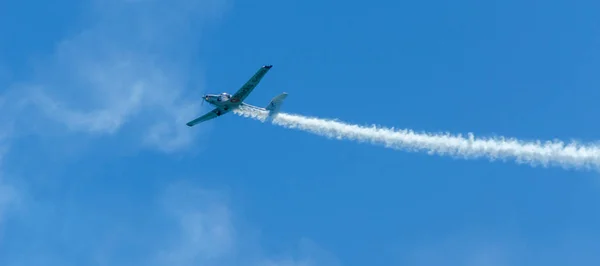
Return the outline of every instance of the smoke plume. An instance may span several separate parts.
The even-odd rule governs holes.
[[[437,133],[419,133],[406,129],[400,130],[373,126],[369,127],[354,125],[336,121],[285,113],[279,113],[271,119],[267,119],[267,112],[259,109],[243,106],[233,112],[239,115],[259,120],[263,122],[268,120],[277,125],[292,129],[300,130],[331,138],[342,140],[343,139],[369,143],[395,149],[413,152],[426,152],[431,155],[451,156],[455,158],[474,159],[485,157],[491,161],[513,159],[516,163],[542,167],[554,166],[570,169],[600,170],[600,146],[574,143],[566,144],[560,141],[539,141],[527,142],[511,138],[476,138],[470,132],[467,136]]]

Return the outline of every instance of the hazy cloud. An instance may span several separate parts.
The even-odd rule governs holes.
[[[159,265],[220,265],[227,266],[240,265],[263,266],[340,266],[338,259],[309,239],[300,239],[297,247],[293,250],[289,250],[284,254],[274,254],[262,249],[258,238],[249,231],[249,227],[243,224],[233,215],[231,207],[228,203],[227,198],[222,192],[203,189],[188,183],[177,183],[167,189],[164,208],[178,224],[172,238],[162,242],[167,244],[158,255]]]
[[[164,0],[122,1],[94,1],[86,19],[89,26],[77,34],[66,38],[57,45],[53,54],[47,58],[38,60],[34,77],[18,84],[21,97],[43,112],[43,116],[61,124],[71,131],[102,135],[118,133],[123,127],[131,125],[127,132],[135,132],[141,143],[153,146],[165,151],[173,151],[184,147],[192,141],[194,132],[185,126],[185,122],[200,114],[200,96],[203,90],[201,74],[187,75],[196,63],[191,60],[197,52],[202,35],[198,33],[209,19],[217,18],[227,6],[225,0],[208,0],[200,1],[182,0],[168,1]]]
[[[177,226],[170,245],[159,253],[159,261],[165,265],[209,265],[226,260],[234,254],[236,233],[234,227],[231,211],[221,196],[214,192],[181,184],[176,184],[168,188],[164,203],[164,208],[175,220]]]

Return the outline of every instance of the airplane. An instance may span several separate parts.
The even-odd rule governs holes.
[[[265,75],[272,67],[272,65],[265,65],[260,68],[239,90],[232,95],[228,93],[224,92],[220,94],[207,94],[203,95],[203,100],[216,107],[207,113],[188,122],[186,125],[190,127],[220,116],[229,112],[241,106],[245,106],[259,109],[264,111],[268,111],[268,118],[271,118],[278,113],[283,101],[288,96],[285,92],[279,95],[275,96],[265,108],[254,106],[243,102],[254,89]]]

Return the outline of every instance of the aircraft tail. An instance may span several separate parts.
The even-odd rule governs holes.
[[[274,97],[271,101],[265,108],[268,112],[269,110],[269,116],[271,116],[276,115],[279,111],[283,102],[287,96],[288,94],[284,92],[284,93],[281,94]]]

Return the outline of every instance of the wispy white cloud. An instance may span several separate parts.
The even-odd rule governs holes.
[[[25,80],[14,86],[20,93],[16,93],[43,113],[42,118],[48,118],[63,125],[71,132],[83,132],[95,135],[114,135],[129,125],[128,132],[136,132],[133,138],[164,151],[171,151],[186,147],[193,139],[195,130],[189,130],[184,123],[200,114],[199,97],[203,91],[200,73],[188,74],[189,69],[195,69],[197,64],[191,60],[198,51],[201,30],[210,19],[218,18],[227,6],[227,0],[205,0],[201,1],[181,0],[170,1],[162,0],[128,1],[110,0],[106,1],[93,1],[85,21],[90,25],[77,34],[66,38],[57,45],[53,54],[47,58],[37,61],[35,75],[29,80]]]
[[[273,254],[260,248],[260,240],[248,231],[248,226],[240,224],[227,201],[227,197],[221,191],[207,190],[186,182],[175,184],[168,188],[163,206],[172,216],[178,225],[177,231],[169,241],[162,241],[166,244],[158,254],[158,265],[226,265],[277,266],[336,266],[341,265],[336,257],[325,250],[309,239],[300,239],[297,248],[284,254]]]
[[[79,203],[68,200],[60,202],[31,202],[29,210],[17,220],[17,230],[26,229],[31,232],[11,233],[12,244],[17,253],[6,253],[7,247],[0,242],[0,265],[59,265],[63,266],[78,265],[107,265],[190,266],[194,265],[215,266],[247,265],[252,266],[340,266],[338,259],[309,239],[300,239],[297,246],[286,250],[282,253],[272,252],[263,248],[255,226],[245,222],[237,214],[236,207],[229,202],[227,195],[221,191],[207,189],[188,181],[180,181],[172,184],[154,195],[155,201],[150,201],[137,208],[123,209],[109,204],[91,207],[90,202]]]
[[[177,231],[170,240],[168,246],[158,254],[159,265],[205,265],[225,260],[234,254],[236,233],[231,211],[220,195],[214,192],[182,184],[175,184],[168,188],[163,206],[172,217],[177,225]]]

